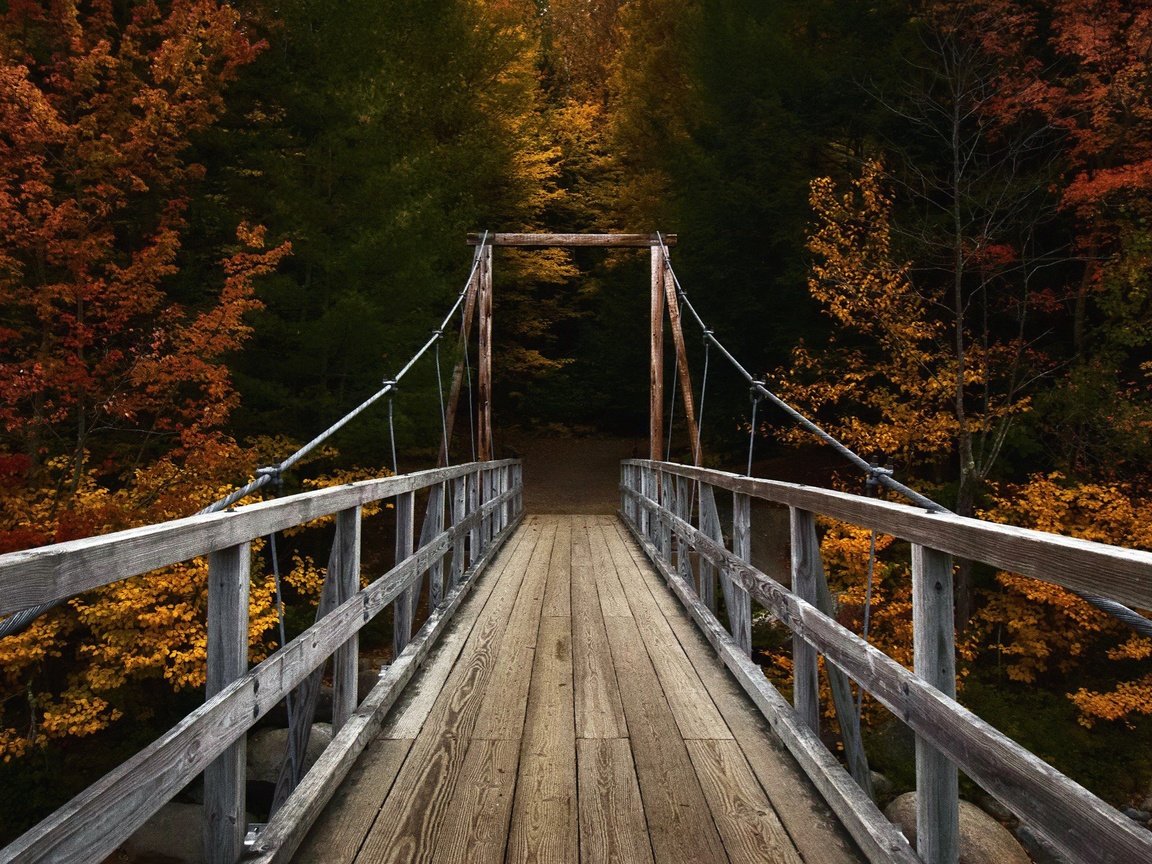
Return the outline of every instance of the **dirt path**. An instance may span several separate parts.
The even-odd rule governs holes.
[[[525,508],[529,514],[612,514],[619,508],[619,493],[620,461],[639,454],[646,443],[635,439],[603,438],[531,438],[510,436],[507,443],[524,462]]]

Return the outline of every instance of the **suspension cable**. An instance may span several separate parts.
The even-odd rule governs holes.
[[[892,470],[873,465],[768,389],[764,382],[756,380],[748,371],[717,338],[707,326],[690,301],[672,266],[668,249],[662,234],[656,234],[667,269],[672,276],[682,309],[686,309],[703,332],[706,340],[714,345],[751,387],[805,429],[817,437],[879,484],[903,496],[915,504],[933,513],[953,513],[949,509],[895,479]],[[1152,638],[1152,620],[1121,603],[1097,595],[1073,590],[1071,592],[1106,614],[1111,615],[1142,635]],[[750,441],[749,454],[749,475],[750,471],[752,447]]]
[[[475,250],[472,265],[464,286],[440,326],[391,380],[385,382],[376,392],[278,464],[257,469],[254,479],[210,505],[199,510],[195,515],[203,515],[223,511],[269,484],[382,398],[395,390],[398,384],[429,350],[438,343],[440,335],[463,306],[480,263],[484,249],[489,242],[490,232],[486,230]],[[39,617],[59,605],[62,600],[18,611],[0,621],[0,639],[21,632]],[[472,460],[476,461],[475,432],[473,428]],[[470,373],[469,369],[469,390],[470,422],[472,399]],[[394,469],[397,461],[393,452]]]

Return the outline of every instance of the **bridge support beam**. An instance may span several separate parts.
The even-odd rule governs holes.
[[[651,250],[650,343],[650,445],[649,458],[654,461],[664,461],[663,407],[664,395],[663,366],[663,325],[665,294],[664,282],[666,273],[662,249],[654,245]]]
[[[481,260],[478,272],[479,289],[478,294],[479,318],[479,376],[478,459],[482,461],[493,460],[492,423],[492,315],[493,297],[492,264],[493,258],[491,245],[485,245],[481,253]]]

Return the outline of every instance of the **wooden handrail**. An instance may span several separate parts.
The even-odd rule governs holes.
[[[69,598],[88,590],[226,548],[349,509],[472,474],[481,464],[495,468],[517,464],[515,459],[486,463],[473,463],[351,483],[252,504],[229,511],[186,518],[0,555],[0,615]]]
[[[1088,592],[1144,609],[1152,609],[1152,553],[945,513],[931,513],[915,507],[799,484],[753,478],[689,466],[643,460],[627,460],[622,464],[657,470],[675,476],[683,476],[755,498],[824,515],[963,558],[988,564],[1006,571],[1050,582],[1072,590]]]
[[[845,786],[844,772],[824,749],[812,726],[781,697],[707,607],[687,563],[694,557],[702,577],[715,571],[732,580],[838,669],[847,674],[914,731],[917,737],[918,849],[926,864],[953,860],[958,840],[956,766],[1076,860],[1117,864],[1152,859],[1152,837],[1122,814],[955,702],[949,552],[1028,575],[1041,574],[1059,584],[1088,582],[1075,568],[1088,567],[1095,577],[1088,590],[1124,599],[1146,596],[1132,586],[1146,585],[1152,572],[1152,555],[1115,547],[917,509],[826,490],[659,462],[628,460],[622,463],[621,515],[645,551],[672,586],[718,652],[819,787],[851,833],[873,860],[892,860],[893,854],[868,797]],[[912,541],[916,675],[836,622],[811,602],[817,593],[804,583],[808,601],[752,566],[744,555],[729,551],[701,517],[701,529],[691,524],[691,508],[669,507],[665,493],[673,476],[734,492],[734,503],[750,496],[792,507],[794,560],[797,542],[805,543],[799,567],[814,554],[806,532],[798,542],[796,530],[812,523],[803,514],[820,513]],[[809,686],[799,698],[810,715],[813,695]],[[672,536],[695,556],[680,551],[672,562]],[[813,656],[804,674],[814,671]]]
[[[451,588],[420,631],[398,655],[396,673],[385,677],[364,703],[347,717],[334,743],[342,752],[330,754],[325,763],[329,781],[338,783],[459,604],[466,590],[522,519],[522,471],[518,460],[503,460],[380,479],[295,496],[226,512],[71,543],[0,557],[0,593],[20,576],[20,563],[40,564],[41,571],[64,575],[59,584],[93,583],[78,577],[93,560],[111,560],[113,569],[93,584],[105,584],[208,552],[220,591],[210,584],[209,679],[214,682],[206,702],[157,740],[0,851],[0,862],[84,862],[104,859],[197,774],[206,771],[206,849],[210,861],[234,862],[243,850],[243,742],[248,729],[335,653],[343,653],[337,673],[341,688],[355,687],[355,636],[375,615],[411,591],[451,553]],[[359,562],[358,505],[396,495],[408,497],[417,489],[449,482],[484,488],[483,499],[455,495],[451,526],[434,534],[381,577],[351,595],[296,638],[249,671],[241,664],[247,649],[246,603],[247,547],[252,538],[337,512],[358,523],[337,532],[338,559]],[[294,794],[275,823],[283,843],[297,843],[320,808]],[[359,574],[340,566],[327,577],[355,584]],[[468,566],[464,569],[464,538],[479,541],[467,548]],[[260,848],[266,854],[276,853],[268,837]],[[117,543],[130,542],[132,553],[117,552]],[[313,782],[304,793],[319,794]]]

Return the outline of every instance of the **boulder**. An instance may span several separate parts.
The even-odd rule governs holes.
[[[1030,864],[1028,856],[1010,832],[978,807],[966,801],[961,801],[959,811],[960,835],[959,864]],[[914,847],[916,843],[916,797],[914,791],[897,797],[885,810],[886,817],[898,826]]]
[[[882,800],[887,798],[893,793],[893,784],[886,776],[879,772],[871,771],[870,774],[873,791],[878,799]]]
[[[166,864],[201,864],[203,860],[202,822],[203,806],[170,802],[164,806],[155,814],[120,847],[118,860],[128,862],[154,862]]]
[[[277,728],[263,728],[251,733],[248,738],[247,755],[247,781],[252,782],[262,782],[275,783],[285,754],[289,730]],[[327,723],[313,723],[305,756],[304,772],[312,766],[325,748],[332,740],[332,726]]]
[[[976,803],[983,811],[1003,824],[1007,823],[1011,825],[1017,824],[1018,820],[1015,814],[993,796],[986,794],[981,794],[977,799]]]

